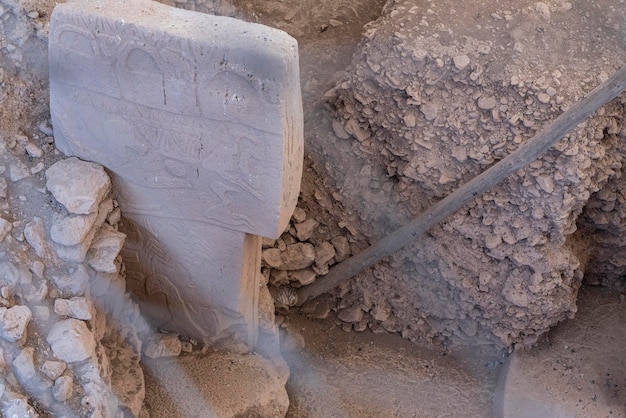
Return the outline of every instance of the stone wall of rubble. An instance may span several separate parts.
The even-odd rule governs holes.
[[[111,182],[101,166],[71,158],[59,161],[45,171],[45,188],[33,189],[33,193],[15,196],[12,192],[18,182],[36,182],[43,179],[44,172],[35,172],[27,163],[17,160],[10,161],[4,175],[0,177],[2,202],[5,208],[12,207],[16,200],[32,206],[28,212],[5,214],[0,220],[0,239],[5,249],[0,260],[0,356],[2,409],[6,416],[38,416],[37,412],[46,411],[57,415],[114,416],[121,410],[137,417],[141,410],[145,391],[143,373],[139,365],[141,347],[136,324],[142,324],[138,309],[125,292],[125,285],[118,256],[126,236],[116,230],[121,214],[110,194]],[[2,145],[4,161],[9,154],[23,152],[22,145],[7,143],[6,138]],[[33,142],[29,142],[35,168],[44,152]]]
[[[332,126],[337,136],[352,142],[352,150],[364,164],[356,183],[370,186],[345,198],[362,216],[364,228],[375,241],[391,226],[399,226],[514,150],[626,62],[626,49],[617,29],[626,25],[626,18],[616,1],[604,1],[606,30],[601,42],[596,42],[595,28],[584,17],[591,4],[523,1],[508,9],[493,1],[481,6],[484,10],[473,18],[471,28],[457,1],[445,0],[429,3],[417,0],[389,1],[382,18],[368,26],[353,64],[328,96],[337,114]],[[575,313],[577,293],[587,260],[581,239],[572,239],[578,216],[596,191],[587,212],[589,224],[607,224],[601,218],[619,207],[621,193],[604,189],[608,181],[621,175],[626,131],[623,126],[626,98],[623,94],[580,125],[545,155],[472,202],[425,237],[364,275],[343,306],[360,312],[351,319],[354,324],[365,322],[413,338],[425,333],[472,338],[482,332],[505,344],[530,343],[555,323]]]

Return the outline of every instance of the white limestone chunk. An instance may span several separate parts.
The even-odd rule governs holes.
[[[54,310],[58,315],[67,316],[77,319],[84,320],[91,320],[93,317],[93,305],[91,301],[84,297],[74,297],[70,299],[63,299],[59,298],[54,301]]]
[[[95,270],[100,272],[113,273],[117,271],[115,260],[120,252],[125,241],[126,235],[116,230],[105,223],[102,228],[97,233],[87,254],[87,263]]]
[[[76,319],[66,319],[58,322],[52,326],[46,338],[51,347],[55,357],[68,363],[79,362],[87,359],[94,355],[96,343],[93,335],[84,322]]]
[[[103,167],[95,163],[82,161],[75,157],[57,162],[46,171],[47,188],[58,202],[64,205],[69,212],[75,214],[89,214],[97,211],[98,206],[109,191],[111,186],[110,180]]]
[[[0,336],[7,341],[21,344],[25,341],[27,327],[32,317],[32,311],[26,306],[18,305],[10,308],[0,307]]]

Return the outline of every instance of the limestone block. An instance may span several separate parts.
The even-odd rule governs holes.
[[[20,353],[14,360],[12,364],[14,372],[21,382],[26,382],[31,379],[36,375],[33,356],[34,356],[34,350],[31,346],[23,349]]]
[[[63,361],[46,360],[41,367],[42,373],[52,380],[55,380],[62,375],[65,370],[67,366]]]
[[[79,243],[74,245],[66,245],[55,242],[54,248],[58,257],[65,261],[76,263],[81,263],[84,261],[88,251],[96,235],[100,230],[108,215],[113,209],[112,199],[109,198],[102,201],[98,206],[96,213],[97,214],[89,230]],[[67,238],[67,242],[74,242],[78,239],[76,237],[72,238],[67,237],[66,234],[71,234],[73,231],[62,231],[57,238],[61,240],[61,234],[63,235],[63,239]]]
[[[50,235],[51,239],[56,243],[68,246],[72,246],[77,245],[84,241],[87,236],[94,225],[97,216],[96,212],[86,215],[71,215],[59,217],[51,224]]]
[[[94,355],[96,343],[93,335],[84,322],[76,319],[68,319],[57,322],[53,325],[48,333],[46,340],[51,346],[54,356],[67,363],[77,362],[85,360]]]
[[[88,283],[89,279],[89,274],[84,265],[77,265],[72,271],[68,271],[66,274],[57,276],[52,276],[52,280],[57,288],[61,291],[69,294],[73,296],[79,296],[83,294]]]
[[[110,189],[110,180],[103,168],[96,164],[79,160],[78,158],[70,158],[60,161],[51,166],[46,172],[46,187],[52,193],[54,197],[59,203],[63,204],[70,213],[87,215],[96,211],[99,205]]]
[[[56,314],[82,320],[92,320],[94,309],[93,303],[88,299],[84,297],[74,297],[70,299],[56,299],[54,303],[54,310]]]
[[[116,230],[105,223],[102,228],[97,233],[88,251],[87,258],[87,263],[95,270],[99,272],[112,273],[117,272],[117,266],[115,261],[122,248],[126,235]]]
[[[73,387],[73,379],[68,376],[61,376],[55,380],[54,385],[52,389],[53,396],[57,401],[62,402],[66,401],[72,396],[74,388]]]
[[[120,227],[128,236],[122,255],[126,263],[129,287],[156,325],[207,341],[238,334],[252,345],[255,340],[261,239],[250,234],[276,238],[284,231],[298,198],[303,152],[303,126],[296,40],[281,31],[232,19],[176,9],[150,1],[92,0],[57,5],[51,18],[49,47],[51,110],[57,148],[66,154],[101,163],[110,171],[123,215],[128,219]]]
[[[32,317],[31,311],[27,306],[20,305],[9,308],[0,307],[0,337],[10,342],[15,342],[19,344],[23,344],[26,336],[27,327]]]
[[[50,253],[46,237],[43,221],[40,217],[34,217],[32,221],[25,225],[24,231],[24,235],[27,241],[35,251],[39,257],[44,258],[48,257]]]

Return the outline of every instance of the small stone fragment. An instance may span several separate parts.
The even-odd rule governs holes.
[[[64,402],[70,398],[73,394],[74,389],[73,386],[73,379],[68,376],[61,376],[55,380],[54,385],[52,389],[53,396],[56,400],[60,402]]]
[[[319,297],[308,301],[302,306],[301,311],[302,313],[307,315],[312,318],[319,319],[326,319],[331,311],[331,301],[327,298]]]
[[[67,367],[66,363],[61,361],[48,360],[41,366],[41,370],[44,375],[53,381],[63,374]]]
[[[44,155],[42,149],[32,142],[29,142],[25,144],[24,148],[28,155],[33,158],[40,158]]]
[[[109,225],[105,224],[97,233],[87,253],[87,263],[95,270],[99,272],[113,273],[117,272],[117,266],[115,260],[121,250],[127,235],[116,230]]]
[[[470,59],[467,55],[463,54],[464,55],[459,55],[454,57],[453,60],[455,67],[460,71],[464,70],[470,63]]]
[[[555,183],[553,178],[547,175],[541,175],[536,178],[536,180],[538,184],[541,189],[548,193],[553,193],[555,189]]]
[[[150,338],[144,352],[147,357],[154,359],[164,357],[174,357],[180,355],[182,348],[182,343],[176,334],[156,334]]]
[[[480,109],[485,110],[491,110],[495,108],[496,104],[496,100],[495,96],[482,96],[477,100],[477,105]]]
[[[110,180],[103,167],[97,164],[82,161],[75,157],[73,157],[57,162],[46,171],[46,187],[53,195],[58,202],[64,205],[69,212],[75,214],[89,214],[97,211],[98,206],[110,189],[111,185]]]
[[[302,351],[306,346],[304,336],[291,328],[286,328],[282,334],[281,345],[283,351],[287,352]]]
[[[372,311],[372,315],[375,320],[383,322],[387,320],[390,316],[392,312],[392,309],[388,302],[384,300],[383,301],[375,305]]]
[[[10,164],[9,169],[9,178],[12,182],[16,182],[26,178],[30,176],[31,174],[27,167],[23,164],[19,162]]]
[[[313,233],[320,223],[315,220],[316,219],[310,218],[303,221],[305,222],[295,224],[294,226],[297,232],[297,236],[298,240],[302,241],[306,241],[310,239]]]
[[[26,382],[32,378],[36,375],[33,356],[34,356],[34,348],[28,347],[22,350],[18,356],[14,359],[13,363],[13,368],[14,372],[18,378],[22,382]]]
[[[38,418],[39,414],[35,411],[33,407],[28,404],[26,398],[15,398],[4,403],[3,408],[4,416],[14,418],[12,417],[27,418]]]
[[[292,217],[295,222],[298,223],[304,222],[306,218],[306,213],[303,208],[296,207],[294,210]]]
[[[306,243],[296,243],[287,246],[286,250],[281,255],[282,263],[277,268],[280,270],[298,270],[306,268],[312,265],[315,260],[315,250],[312,244]]]
[[[39,257],[44,258],[49,257],[49,249],[47,244],[46,239],[45,231],[42,219],[38,217],[34,217],[32,221],[25,225],[24,231],[24,235],[27,241],[35,251]]]
[[[439,111],[439,105],[435,103],[431,102],[427,102],[420,105],[420,110],[423,114],[426,120],[429,121],[435,120],[437,116]]]
[[[93,312],[94,310],[92,302],[84,297],[74,297],[70,299],[56,299],[54,305],[54,310],[58,315],[67,316],[77,319],[84,320],[91,320],[93,317]]]
[[[331,239],[331,243],[335,249],[335,262],[339,262],[343,261],[349,257],[351,253],[350,246],[349,242],[347,237],[343,236],[338,236]]]
[[[336,316],[342,321],[348,323],[357,323],[361,321],[363,317],[363,311],[358,303],[353,306],[339,310]]]
[[[7,341],[17,343],[22,346],[26,338],[26,333],[27,327],[32,317],[32,311],[26,306],[22,305],[18,305],[10,308],[0,307],[0,337]]]
[[[334,246],[330,242],[324,241],[315,247],[316,255],[315,262],[318,266],[322,266],[329,263],[335,256],[336,252]]]
[[[0,287],[8,286],[8,287],[12,288],[16,286],[20,279],[20,270],[11,262],[6,261],[0,263]]]
[[[7,196],[7,192],[8,186],[6,180],[3,176],[0,176],[0,198],[1,198],[5,199]]]
[[[351,136],[344,128],[342,124],[338,120],[333,118],[332,123],[332,128],[336,136],[341,139],[349,139]]]
[[[269,266],[273,268],[278,268],[282,264],[281,251],[277,248],[269,248],[262,251],[262,258],[265,263]]]
[[[485,247],[488,249],[494,249],[498,247],[503,241],[501,235],[495,234],[490,234],[485,237]]]
[[[537,98],[539,102],[546,104],[550,102],[550,97],[547,93],[541,92],[537,94]]]
[[[56,243],[68,246],[77,245],[84,241],[87,236],[94,225],[97,217],[97,213],[93,213],[88,215],[71,215],[55,219],[51,227],[50,232],[51,239]]]
[[[93,335],[84,322],[76,319],[67,319],[55,323],[51,328],[46,338],[51,347],[55,357],[67,363],[82,361],[87,359],[94,355],[96,343]]]
[[[316,272],[311,268],[304,269],[291,272],[290,273],[291,278],[297,280],[301,286],[305,286],[314,282],[317,276]]]
[[[12,223],[0,217],[0,242],[4,240],[4,239],[7,235],[12,229]]]
[[[52,280],[57,288],[63,292],[68,293],[75,296],[79,296],[83,294],[88,283],[89,275],[84,265],[77,265],[73,270],[62,276],[53,276]]]

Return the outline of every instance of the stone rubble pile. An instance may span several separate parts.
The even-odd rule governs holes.
[[[35,417],[44,412],[62,416],[108,417],[123,414],[138,416],[141,412],[145,390],[143,372],[140,367],[141,343],[137,332],[143,324],[137,307],[126,294],[121,262],[118,256],[126,236],[117,231],[120,210],[110,195],[111,182],[101,166],[72,158],[58,161],[46,170],[17,178],[11,175],[19,166],[29,173],[42,161],[35,159],[31,162],[10,158],[12,153],[19,155],[20,147],[5,139],[2,143],[3,162],[8,161],[8,170],[2,165],[2,180],[3,233],[0,260],[0,408],[6,416]],[[30,213],[11,210],[20,201]],[[11,195],[13,190],[30,190],[28,195]],[[36,185],[45,183],[45,187],[28,188],[26,181]],[[33,141],[30,148],[38,147]]]
[[[340,190],[349,205],[360,212],[364,228],[373,239],[381,238],[389,224],[397,227],[510,153],[626,62],[626,49],[616,28],[626,24],[625,13],[615,1],[604,12],[608,27],[601,44],[596,46],[593,29],[580,19],[592,5],[563,2],[539,3],[524,0],[512,10],[501,9],[498,3],[472,5],[481,11],[470,29],[458,2],[444,0],[432,4],[416,0],[389,1],[381,19],[369,25],[352,65],[327,97],[337,112],[333,125],[336,136],[353,142],[352,150],[365,163],[357,179]],[[505,345],[516,343],[530,344],[548,328],[576,312],[576,298],[586,265],[573,239],[578,216],[589,202],[587,213],[591,227],[621,223],[619,192],[605,190],[608,181],[621,176],[624,152],[626,99],[622,94],[569,134],[545,155],[471,203],[425,237],[367,273],[343,302],[339,318],[356,327],[381,326],[411,339],[427,333],[466,338],[483,334]],[[563,51],[562,39],[570,39],[569,52],[555,56],[553,51]],[[285,267],[284,259],[270,258],[276,267]],[[617,274],[623,261],[613,262]],[[604,243],[616,243],[616,233]],[[615,209],[615,221],[607,221]]]
[[[262,275],[271,295],[277,311],[284,313],[298,301],[294,289],[311,284],[319,277],[327,274],[331,266],[348,258],[351,254],[350,242],[346,236],[340,234],[327,240],[327,235],[320,231],[320,222],[311,217],[307,217],[306,211],[300,207],[296,207],[290,223],[283,234],[276,240],[264,239],[262,255]]]

